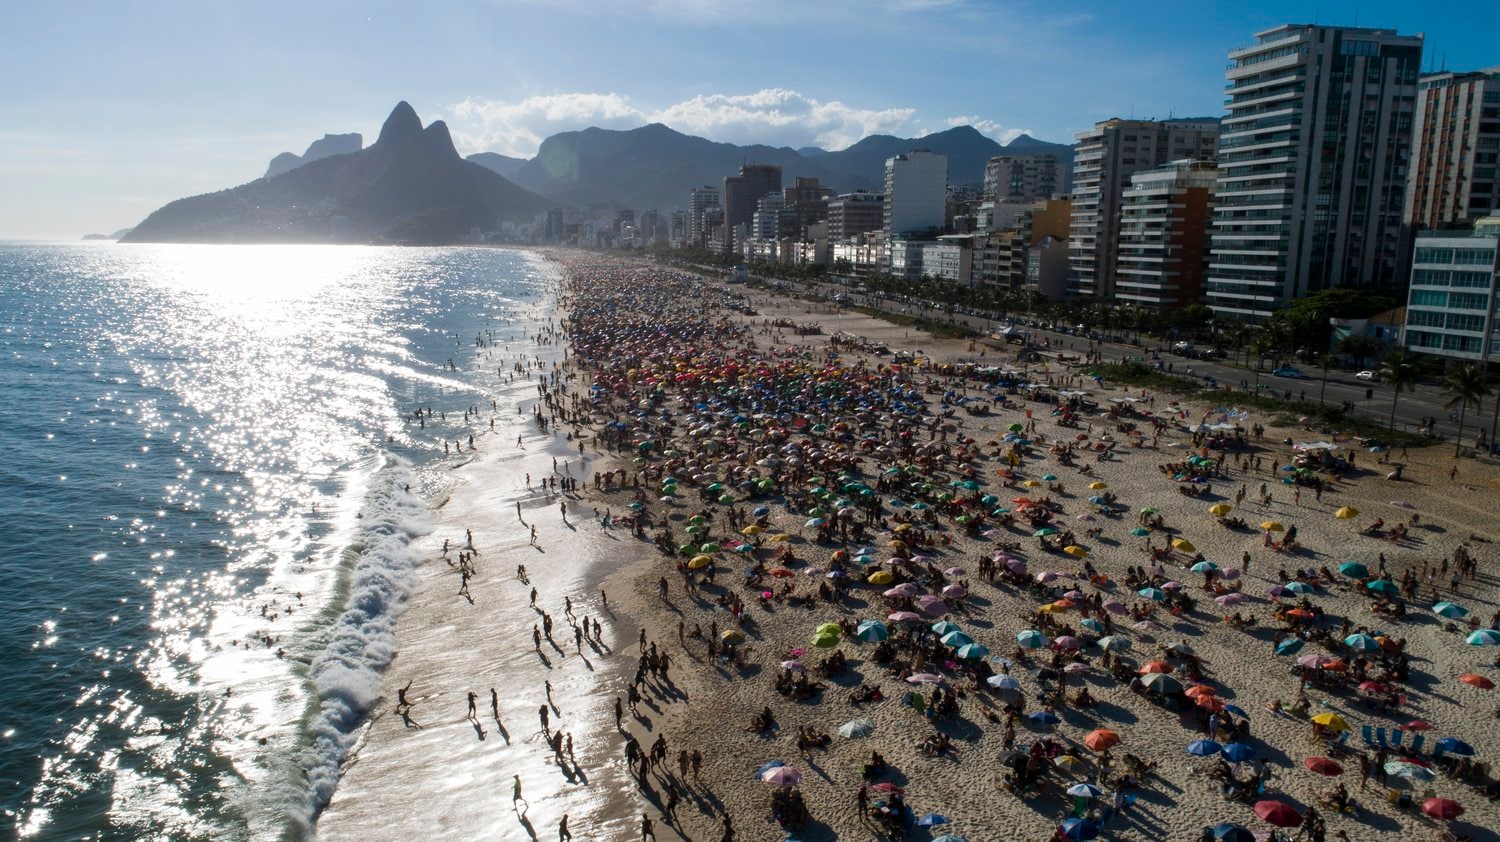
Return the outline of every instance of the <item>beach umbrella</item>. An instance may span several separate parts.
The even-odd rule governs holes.
[[[1053,527],[1043,527],[1036,530],[1032,533],[1032,537],[1044,537],[1060,533],[1059,530]]]
[[[1160,694],[1167,694],[1181,692],[1183,687],[1180,681],[1164,673],[1151,673],[1143,676],[1140,680],[1147,689]]]
[[[941,616],[947,613],[949,609],[946,603],[941,599],[935,596],[918,597],[916,601],[919,607],[926,613],[932,616]]]
[[[1358,509],[1350,506],[1343,506],[1336,510],[1335,515],[1336,519],[1346,520],[1354,518],[1360,513]]]
[[[1105,630],[1104,624],[1092,618],[1085,618],[1079,623],[1082,628],[1097,634],[1102,634]]]
[[[1204,684],[1200,684],[1189,687],[1183,694],[1194,699],[1214,696],[1216,691],[1211,686]]]
[[[1167,674],[1173,672],[1173,666],[1162,660],[1153,660],[1144,665],[1138,670],[1139,674],[1145,675],[1152,674]]]
[[[752,510],[752,516],[757,517],[764,517],[769,515],[771,511],[769,507],[762,506]]]
[[[1294,595],[1292,591],[1281,585],[1271,585],[1267,591],[1270,596],[1280,598]]]
[[[1084,557],[1088,555],[1088,553],[1086,549],[1080,546],[1074,545],[1069,545],[1062,550],[1068,554],[1077,557]]]
[[[997,674],[989,677],[985,682],[990,686],[1000,690],[1019,690],[1021,685],[1017,679],[1007,674]]]
[[[1218,503],[1209,507],[1208,511],[1212,515],[1221,517],[1227,515],[1232,509],[1231,505],[1224,503]]]
[[[821,633],[813,636],[810,642],[815,646],[821,648],[833,648],[838,646],[840,642],[840,636],[836,634]]]
[[[1098,642],[1100,648],[1107,651],[1124,651],[1129,649],[1131,645],[1130,639],[1115,635],[1102,638]]]
[[[969,660],[975,660],[983,658],[990,654],[990,650],[981,644],[975,643],[970,643],[959,647],[954,651],[958,657]]]
[[[799,783],[803,774],[795,768],[783,765],[770,769],[761,775],[762,781],[786,788],[794,787]]]
[[[1105,482],[1099,481],[1089,483],[1088,488],[1092,490],[1104,490],[1108,488],[1108,486]]]
[[[1213,740],[1205,739],[1199,739],[1189,743],[1186,750],[1189,755],[1196,756],[1210,756],[1219,753],[1222,747],[1219,743]]]
[[[1465,756],[1473,756],[1475,752],[1472,746],[1457,738],[1453,737],[1445,737],[1437,742],[1437,747],[1441,752]]]
[[[1155,514],[1159,511],[1156,507],[1144,507],[1139,511],[1143,514]]]
[[[694,569],[700,569],[709,566],[713,560],[709,555],[699,555],[692,558],[688,564],[689,568]]]
[[[1041,649],[1047,645],[1048,640],[1041,632],[1034,630],[1026,630],[1019,633],[1016,638],[1019,645],[1028,649]]]
[[[1238,706],[1231,704],[1226,704],[1225,711],[1231,713],[1244,719],[1248,719],[1250,718],[1247,712]]]
[[[1480,629],[1469,634],[1466,639],[1467,643],[1474,646],[1489,646],[1500,645],[1500,632],[1490,629]]]
[[[1301,826],[1302,817],[1294,808],[1283,802],[1271,800],[1256,802],[1253,808],[1255,815],[1263,821],[1278,827],[1288,828]]]
[[[1261,523],[1260,528],[1267,531],[1278,532],[1285,530],[1285,526],[1278,522],[1269,520]]]
[[[909,582],[905,582],[894,586],[883,592],[883,595],[889,597],[913,597],[920,593],[920,588],[914,584]]]
[[[1439,602],[1432,607],[1433,612],[1446,618],[1453,619],[1461,619],[1469,614],[1468,609],[1456,604],[1449,602]]]
[[[1135,527],[1130,530],[1130,535],[1137,537],[1145,537],[1151,534],[1150,530],[1143,527]]]
[[[1046,711],[1037,711],[1028,715],[1028,718],[1032,723],[1040,725],[1053,725],[1058,724],[1061,720],[1056,715]]]
[[[954,630],[948,632],[941,637],[941,641],[946,645],[952,648],[966,645],[974,642],[973,638],[960,630]]]
[[[1149,619],[1132,624],[1132,628],[1138,631],[1147,632],[1163,630],[1165,627]]]
[[[1107,729],[1097,729],[1084,736],[1083,744],[1092,751],[1101,752],[1121,743],[1121,737],[1117,732]]]
[[[1039,487],[1043,484],[1037,480],[1033,479],[1028,479],[1021,484],[1025,487]]]
[[[1493,681],[1483,676],[1471,673],[1462,674],[1458,679],[1459,681],[1481,689],[1487,690],[1494,689],[1495,685]]]
[[[1066,794],[1076,797],[1089,798],[1098,798],[1104,795],[1105,791],[1096,785],[1086,782],[1080,782],[1067,789]]]
[[[1309,757],[1304,760],[1304,764],[1309,770],[1318,774],[1331,777],[1341,775],[1344,771],[1342,766],[1336,762],[1326,757]]]
[[[1161,602],[1166,600],[1167,594],[1162,590],[1157,588],[1147,587],[1139,590],[1137,595],[1154,601]]]
[[[841,737],[853,739],[870,736],[875,731],[875,723],[869,719],[858,719],[845,723],[838,728],[838,733]]]
[[[1056,638],[1053,642],[1053,646],[1058,649],[1066,651],[1075,651],[1081,648],[1081,642],[1078,638],[1067,635]]]
[[[885,624],[877,620],[864,620],[857,626],[856,637],[867,642],[875,642],[884,640],[889,637],[889,631]]]
[[[1222,823],[1210,829],[1211,838],[1217,842],[1256,842],[1256,838],[1252,832],[1240,825],[1229,823]]]
[[[1430,730],[1435,726],[1421,720],[1412,720],[1399,727],[1400,730],[1411,732],[1422,732]]]
[[[940,814],[933,813],[922,816],[915,821],[915,825],[921,827],[931,827],[949,823],[950,819]]]
[[[1062,577],[1059,573],[1052,571],[1044,571],[1035,575],[1035,579],[1038,583],[1047,584]]]
[[[757,780],[762,780],[765,774],[772,770],[786,765],[783,761],[777,760],[772,760],[759,767],[754,773],[753,777]]]
[[[882,782],[873,785],[869,788],[873,791],[904,796],[905,792],[903,788],[891,782]]]
[[[892,622],[899,622],[922,621],[921,615],[908,611],[898,611],[889,614],[887,619]]]
[[[962,599],[967,593],[966,589],[961,584],[951,584],[944,587],[941,593],[942,596],[949,599]]]
[[[1435,776],[1431,770],[1415,763],[1399,760],[1386,762],[1384,769],[1387,775],[1407,780],[1424,782],[1433,780]]]
[[[1464,808],[1457,802],[1446,798],[1433,797],[1427,799],[1422,806],[1422,812],[1431,817],[1445,821],[1455,819],[1464,812]]]
[[[1356,562],[1347,562],[1340,565],[1338,569],[1340,573],[1347,577],[1356,579],[1368,577],[1369,573],[1368,567],[1364,564]]]
[[[1393,595],[1399,592],[1399,588],[1394,582],[1387,579],[1383,579],[1370,582],[1365,585],[1367,589],[1375,592],[1389,595]]]
[[[1311,717],[1311,721],[1316,724],[1337,732],[1349,730],[1349,725],[1339,714],[1331,712],[1324,712]]]
[[[781,667],[784,669],[796,672],[805,671],[805,666],[799,660],[789,660],[781,662]]]
[[[1231,592],[1215,598],[1216,604],[1226,607],[1239,604],[1244,601],[1246,597],[1242,593],[1236,592]]]
[[[894,581],[893,575],[889,571],[880,570],[870,574],[867,578],[867,582],[876,585],[887,585]]]
[[[1171,543],[1174,548],[1182,552],[1195,552],[1197,547],[1185,539],[1179,539],[1173,539]]]
[[[807,528],[818,528],[824,525],[828,521],[821,517],[814,517],[805,522],[804,527]]]
[[[1190,568],[1191,572],[1200,573],[1204,573],[1216,571],[1219,567],[1211,561],[1203,561],[1195,564]]]
[[[1298,595],[1305,595],[1313,593],[1314,589],[1309,585],[1303,582],[1297,581],[1291,581],[1284,587],[1292,593]]]
[[[842,631],[841,627],[836,623],[828,622],[818,626],[815,631],[816,634],[828,634],[839,635]]]
[[[933,838],[930,842],[968,842],[967,838],[962,836],[950,834],[946,834]]]
[[[734,645],[743,644],[746,640],[746,636],[739,630],[731,629],[723,632],[721,636],[722,641]]]
[[[1243,762],[1251,760],[1255,757],[1255,751],[1251,746],[1241,743],[1230,743],[1222,746],[1222,752],[1225,758],[1233,762]]]
[[[944,679],[938,675],[930,673],[917,673],[907,678],[907,682],[915,684],[924,684],[935,685],[943,683]]]
[[[1306,642],[1299,638],[1289,638],[1282,641],[1276,645],[1275,651],[1277,655],[1289,655],[1294,654],[1301,650]]]
[[[1023,424],[1018,423],[1012,423],[1006,427],[1008,431],[1015,432],[1020,432],[1024,430]]]
[[[1064,837],[1075,840],[1090,840],[1096,838],[1100,831],[1100,826],[1085,819],[1079,818],[1068,818],[1063,821],[1060,830]]]
[[[1108,598],[1103,603],[1104,609],[1114,614],[1123,614],[1128,613],[1128,609],[1123,602],[1114,598]]]
[[[741,530],[741,535],[752,536],[765,532],[765,528],[756,524],[752,524]]]

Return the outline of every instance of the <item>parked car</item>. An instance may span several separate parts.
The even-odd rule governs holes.
[[[1356,379],[1372,382],[1378,382],[1379,378],[1378,374],[1374,371],[1370,370],[1361,370],[1354,375]]]
[[[1271,371],[1274,376],[1296,379],[1300,379],[1305,376],[1299,369],[1289,366],[1284,366]]]

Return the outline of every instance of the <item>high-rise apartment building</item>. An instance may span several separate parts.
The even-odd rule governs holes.
[[[832,242],[839,243],[853,240],[862,234],[879,231],[883,228],[884,208],[884,194],[858,191],[853,193],[839,195],[829,200],[827,205],[828,237]]]
[[[750,237],[756,240],[769,241],[777,240],[780,235],[780,217],[786,206],[784,193],[774,192],[762,196],[753,215],[750,230]]]
[[[1419,78],[1411,163],[1405,196],[1404,221],[1413,228],[1443,228],[1463,221],[1493,215],[1500,207],[1500,192],[1497,188],[1497,157],[1500,153],[1500,67],[1469,73],[1438,73]]]
[[[1211,217],[1217,169],[1213,162],[1179,160],[1164,167],[1134,174],[1122,200],[1114,296],[1115,300],[1161,311],[1176,309],[1197,302],[1208,257],[1208,225]]]
[[[915,150],[886,160],[883,218],[883,229],[886,236],[910,234],[925,235],[944,226],[947,186],[947,156],[924,150]]]
[[[760,199],[769,193],[782,191],[782,168],[776,165],[748,164],[741,166],[739,175],[724,177],[723,198],[726,230],[733,232],[743,226],[748,230]]]
[[[1405,317],[1405,345],[1415,351],[1469,361],[1490,361],[1500,356],[1500,251],[1500,217],[1476,220],[1472,230],[1423,231],[1415,240],[1414,266]]]
[[[808,228],[827,218],[828,210],[828,201],[833,195],[832,189],[821,185],[816,177],[795,177],[793,185],[783,188],[784,208],[781,236],[802,239],[806,237]]]
[[[1060,191],[1061,170],[1056,156],[1049,153],[1009,154],[990,158],[986,164],[982,192],[983,201],[992,203],[1009,202],[1032,202],[1047,199]]]
[[[686,220],[686,240],[697,247],[703,245],[708,238],[709,230],[710,212],[721,208],[719,188],[707,185],[692,190]]]
[[[1405,283],[1402,212],[1423,42],[1421,36],[1403,36],[1392,30],[1289,24],[1256,33],[1255,44],[1229,52],[1226,110],[1220,142],[1210,265],[1204,288],[1206,303],[1220,314],[1249,319],[1264,319],[1286,302],[1314,291],[1343,286],[1396,287]]]
[[[1126,120],[1115,118],[1098,123],[1090,130],[1080,133],[1075,145],[1073,211],[1069,241],[1069,293],[1074,295],[1111,296],[1116,270],[1116,249],[1122,199],[1135,172],[1156,169],[1178,159],[1212,160],[1218,143],[1219,123],[1216,119]]]

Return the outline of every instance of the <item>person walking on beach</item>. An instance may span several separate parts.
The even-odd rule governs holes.
[[[513,809],[517,809],[515,805],[518,803],[524,806],[528,806],[522,796],[522,783],[518,774],[514,775],[513,788]],[[517,810],[524,815],[524,809]]]
[[[565,813],[561,818],[558,830],[558,836],[559,842],[571,842],[572,835],[568,828],[569,816]]]
[[[472,720],[477,719],[477,707],[476,709],[477,694],[469,690],[467,694],[468,706],[467,718]]]
[[[641,837],[643,841],[648,838],[654,842],[657,838],[654,832],[654,824],[647,814],[643,813],[641,819]]]
[[[406,695],[414,680],[408,680],[408,684],[398,690],[398,700],[396,708],[396,712],[399,714],[405,710],[409,711],[412,706]]]
[[[536,604],[536,600],[538,595],[538,591],[534,586],[530,591],[530,605],[534,608]]]
[[[498,724],[500,721],[500,716],[498,706],[498,695],[495,688],[490,689],[492,708],[492,713],[495,720]]]
[[[623,704],[618,694],[614,700],[614,711],[617,730],[623,730],[622,726],[623,718]]]
[[[547,706],[544,704],[539,707],[539,718],[544,735],[550,733],[549,711]]]
[[[534,623],[533,632],[534,647],[537,652],[540,652],[540,645],[542,637],[540,628]]]

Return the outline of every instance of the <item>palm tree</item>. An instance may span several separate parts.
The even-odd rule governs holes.
[[[1443,381],[1441,385],[1442,392],[1450,398],[1443,408],[1450,410],[1456,407],[1459,409],[1459,426],[1455,449],[1455,456],[1460,455],[1467,410],[1471,405],[1477,411],[1482,411],[1482,399],[1490,394],[1481,370],[1473,364],[1467,364],[1451,371]]]
[[[1317,356],[1317,361],[1323,372],[1322,382],[1319,397],[1320,403],[1325,403],[1326,386],[1330,367],[1336,362],[1336,358],[1332,354],[1324,353]]]
[[[1389,428],[1393,432],[1397,401],[1402,392],[1415,385],[1418,379],[1418,373],[1415,365],[1409,358],[1405,349],[1398,347],[1389,353],[1383,361],[1380,370],[1380,375],[1383,381],[1392,387],[1393,399]]]

